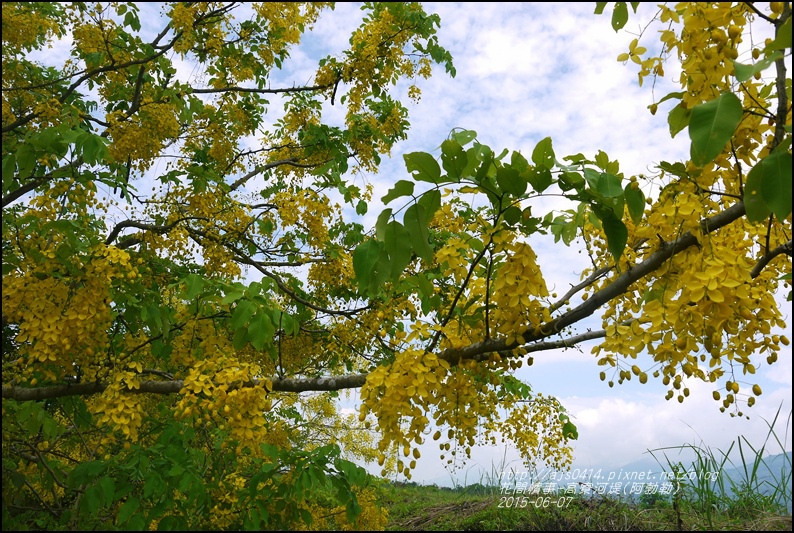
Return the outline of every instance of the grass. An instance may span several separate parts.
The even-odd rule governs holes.
[[[681,531],[685,530],[792,531],[791,505],[792,501],[791,454],[785,454],[787,442],[779,439],[774,429],[779,420],[778,410],[762,446],[756,449],[744,436],[740,437],[724,452],[701,446],[687,445],[650,451],[670,479],[671,493],[646,493],[632,500],[594,493],[508,494],[503,491],[498,474],[505,470],[493,468],[493,473],[470,485],[443,488],[406,483],[384,483],[380,490],[380,501],[389,511],[387,530],[446,530],[615,531]],[[784,455],[785,463],[774,473],[764,457],[769,446],[776,443]],[[689,466],[670,460],[667,453],[672,450],[695,452],[695,459]],[[783,435],[789,435],[791,430],[790,412]],[[733,464],[732,451],[738,451],[740,462]],[[723,474],[727,468],[738,474],[731,477]]]

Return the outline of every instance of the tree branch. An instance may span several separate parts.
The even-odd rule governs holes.
[[[280,94],[301,92],[316,91],[326,89],[332,86],[333,84],[324,85],[297,87],[278,89],[268,89],[250,88],[235,86],[231,86],[219,88],[195,89],[190,88],[190,92],[194,94],[208,94],[213,93],[236,92],[266,94]]]
[[[626,292],[631,285],[657,269],[668,259],[692,246],[698,244],[697,238],[689,232],[674,241],[662,244],[659,249],[642,262],[627,270],[608,285],[595,293],[584,303],[542,326],[535,331],[529,330],[509,345],[504,339],[491,339],[460,348],[451,348],[440,353],[438,357],[456,365],[460,360],[475,359],[486,353],[511,351],[522,345],[548,337],[591,315],[602,305]],[[700,226],[703,234],[711,233],[739,219],[745,215],[744,203],[740,202],[713,216],[701,221]]]
[[[360,388],[366,381],[368,373],[358,373],[332,377],[306,378],[271,378],[269,392],[290,392],[295,393],[315,391],[336,391],[344,389]],[[20,401],[34,401],[71,396],[87,396],[104,392],[110,383],[104,382],[95,382],[32,388],[19,386],[2,385],[2,398]],[[536,343],[524,348],[527,353],[560,348],[570,348],[584,341],[606,337],[604,329],[585,333],[564,339]],[[126,390],[131,394],[157,394],[166,395],[179,393],[184,386],[184,381],[170,379],[166,381],[141,381],[139,388]],[[267,384],[268,380],[254,379],[248,382],[232,384],[228,387],[228,391]],[[139,374],[157,375],[166,378],[172,378],[171,374],[157,370],[145,369]],[[488,358],[483,354],[474,359],[481,360]]]
[[[689,232],[674,241],[661,244],[659,249],[642,262],[625,271],[608,285],[595,293],[585,302],[534,331],[529,331],[510,344],[503,339],[490,339],[461,348],[451,348],[440,353],[438,357],[454,365],[466,359],[483,360],[489,353],[510,352],[520,346],[527,344],[524,351],[531,352],[560,348],[571,347],[586,340],[602,338],[606,335],[603,330],[593,331],[554,341],[538,342],[591,315],[602,305],[626,292],[631,285],[657,269],[667,260],[690,247],[698,244],[697,238]],[[272,378],[270,391],[288,392],[329,391],[363,387],[368,374],[360,373],[334,377],[308,378]],[[33,401],[66,396],[83,396],[101,393],[108,387],[108,383],[94,382],[34,388],[6,385],[2,386],[2,398],[23,401]],[[744,205],[740,202],[713,216],[700,221],[702,234],[712,233],[746,215]],[[180,392],[184,385],[184,380],[142,381],[139,388],[127,390],[130,393],[173,394]],[[260,385],[268,381],[255,379],[248,382],[230,385],[229,390]],[[264,274],[276,280],[282,290],[290,291],[277,276],[259,267]],[[773,251],[775,255],[791,252],[791,241]],[[354,311],[330,311],[336,314],[348,314]],[[249,259],[247,263],[258,268],[257,263]],[[311,308],[317,307],[302,300]],[[325,313],[331,310],[320,309]]]
[[[754,280],[759,275],[769,262],[780,254],[785,254],[792,258],[793,247],[791,239],[788,242],[783,244],[768,252],[760,259],[751,272],[751,276]]]
[[[20,401],[37,401],[54,398],[73,396],[87,396],[104,392],[110,384],[106,382],[70,384],[34,388],[6,385],[2,386],[2,398]],[[268,388],[268,392],[287,392],[332,391],[362,387],[368,374],[362,373],[335,377],[305,378],[276,378],[269,380],[273,388]],[[169,381],[141,381],[139,388],[125,390],[130,394],[157,394],[166,395],[179,393],[184,386],[184,380],[173,380]],[[260,379],[255,379],[250,381],[237,383],[229,385],[228,391],[263,385],[267,385],[268,380]]]
[[[315,164],[304,164],[298,163],[296,159],[292,158],[272,162],[261,166],[258,166],[234,182],[230,187],[229,191],[234,191],[258,174],[275,167],[283,165],[288,165],[299,168],[313,168],[319,165],[321,163]]]

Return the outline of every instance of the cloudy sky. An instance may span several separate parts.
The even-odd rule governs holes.
[[[399,179],[407,179],[401,155],[415,151],[434,151],[454,127],[475,130],[480,141],[498,152],[505,148],[529,154],[539,140],[550,135],[558,158],[580,152],[591,157],[600,149],[619,161],[626,176],[651,172],[656,162],[686,160],[689,150],[686,131],[671,140],[666,123],[666,103],[654,117],[646,107],[671,91],[680,90],[669,81],[676,75],[673,64],[666,67],[668,80],[648,80],[639,88],[635,68],[615,61],[655,13],[655,5],[643,3],[622,32],[616,34],[611,28],[609,15],[595,16],[593,3],[425,3],[426,10],[441,15],[440,41],[453,55],[458,77],[451,79],[438,68],[433,78],[420,84],[424,96],[418,104],[408,103],[412,125],[408,140],[399,144],[378,174],[360,177],[373,184],[378,199]],[[636,380],[612,389],[598,379],[599,369],[588,344],[581,350],[536,353],[534,366],[524,369],[517,375],[539,392],[558,397],[573,416],[581,435],[575,446],[575,464],[584,467],[618,468],[644,457],[648,449],[692,444],[724,450],[742,434],[754,446],[761,447],[778,407],[783,418],[775,428],[787,451],[791,449],[791,427],[784,425],[791,410],[791,350],[787,347],[773,368],[761,365],[756,377],[765,392],[746,420],[721,414],[711,396],[712,388],[704,384],[690,383],[692,394],[684,404],[663,399],[666,389],[654,379],[642,387]],[[310,83],[320,58],[345,48],[362,15],[356,4],[339,3],[334,12],[326,12],[301,47],[293,51],[280,80],[287,86]],[[425,450],[412,480],[442,484],[480,481],[502,467],[521,470],[517,454],[509,448],[479,448],[465,469],[453,475],[443,469],[433,448]],[[585,264],[575,244],[571,249],[542,238],[532,241],[550,288],[561,291],[576,283]],[[141,4],[144,32],[159,32],[159,7],[155,4]],[[48,62],[69,55],[66,41],[47,53]],[[658,45],[653,27],[639,41],[651,51]],[[557,199],[544,199],[534,214],[561,207]],[[371,227],[380,210],[373,204],[363,222]],[[179,65],[179,77],[187,79],[194,70],[189,63]],[[328,119],[342,120],[340,106],[328,109]],[[786,333],[791,339],[790,305],[786,305],[788,327]],[[782,449],[773,441],[767,450],[778,454]],[[397,90],[405,102],[406,83]],[[279,118],[274,104],[269,121]],[[345,406],[354,407],[358,402],[353,398]]]

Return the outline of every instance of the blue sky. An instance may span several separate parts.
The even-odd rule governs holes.
[[[407,178],[401,155],[415,151],[434,151],[455,127],[477,130],[479,140],[499,152],[503,148],[529,153],[542,138],[551,136],[557,157],[581,152],[592,157],[600,149],[619,161],[626,176],[650,172],[657,162],[686,160],[689,150],[686,131],[671,140],[666,123],[667,104],[661,105],[656,117],[646,107],[678,87],[669,82],[677,76],[674,64],[667,65],[667,79],[638,85],[635,67],[615,61],[656,12],[655,4],[643,3],[620,34],[612,31],[609,15],[594,16],[595,2],[585,3],[425,3],[425,10],[441,14],[440,43],[453,54],[458,76],[452,80],[439,67],[432,78],[419,84],[424,95],[418,104],[408,103],[412,126],[408,139],[397,146],[378,173],[355,178],[375,185],[374,198],[381,198],[396,180]],[[682,404],[664,399],[666,388],[652,378],[644,387],[634,381],[610,388],[597,377],[601,369],[590,354],[591,343],[580,350],[557,350],[535,354],[535,364],[516,375],[540,392],[558,397],[573,416],[581,437],[575,444],[575,465],[616,468],[641,458],[648,449],[694,443],[725,450],[741,434],[760,447],[769,428],[764,420],[771,420],[780,406],[784,418],[791,410],[791,347],[786,347],[773,367],[760,364],[756,379],[765,392],[749,413],[750,420],[721,414],[711,397],[712,385],[691,382],[692,395]],[[355,4],[343,3],[323,15],[303,45],[293,51],[285,72],[273,79],[287,86],[308,84],[312,78],[320,58],[346,48],[351,31],[360,24],[361,12]],[[543,237],[531,241],[551,289],[564,292],[587,265],[575,242],[570,249]],[[521,470],[517,454],[509,448],[477,448],[466,468],[454,475],[456,481],[478,481],[501,465]],[[449,484],[453,476],[442,468],[435,448],[424,450],[412,480]],[[141,4],[141,22],[159,21],[159,7],[155,4]],[[534,213],[567,207],[558,198],[544,198]],[[640,44],[652,50],[658,43],[653,27],[642,36]],[[372,204],[362,223],[371,228],[381,209]],[[791,427],[777,426],[778,435],[791,450]],[[343,122],[341,106],[327,107],[327,119]],[[186,80],[194,70],[192,64],[178,63],[178,76]],[[47,54],[50,61],[69,54],[64,46],[57,46]],[[787,327],[786,334],[791,338],[791,304],[785,304]],[[266,121],[275,123],[280,106],[275,102]],[[406,101],[407,83],[400,85],[396,93]],[[344,402],[345,409],[353,408],[358,402],[355,397]],[[600,329],[599,320],[584,325]]]

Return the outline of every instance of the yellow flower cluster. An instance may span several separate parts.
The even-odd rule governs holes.
[[[361,512],[354,523],[347,522],[345,506],[339,506],[329,510],[318,505],[309,505],[309,511],[314,519],[308,530],[315,531],[362,531],[366,530],[373,531],[384,530],[388,520],[388,510],[380,506],[376,491],[372,486],[364,489],[354,489],[358,503],[361,507]]]
[[[532,458],[542,461],[554,470],[563,471],[569,467],[573,458],[571,446],[567,445],[567,440],[563,433],[559,418],[564,409],[555,398],[537,394],[528,402],[512,406],[507,417],[495,426],[504,439],[508,439],[514,443],[523,458]],[[527,466],[534,463],[527,462]]]
[[[736,203],[743,196],[748,171],[767,155],[774,136],[774,122],[765,116],[773,106],[774,85],[763,81],[760,74],[742,83],[740,91],[735,90],[733,61],[738,58],[737,48],[747,32],[751,9],[746,4],[718,3],[678,3],[674,9],[660,5],[660,20],[670,26],[659,34],[667,52],[676,51],[683,64],[680,79],[684,105],[689,109],[731,90],[742,98],[743,117],[723,152],[702,168],[688,161],[685,176],[669,181],[652,204],[642,224],[635,226],[627,221],[630,243],[646,243],[625,255],[619,265],[621,272],[655,252],[660,241],[670,243],[689,231],[700,243],[671,259],[655,274],[650,286],[632,287],[627,293],[609,303],[604,322],[608,338],[593,352],[599,355],[599,364],[614,367],[619,382],[637,377],[644,384],[650,372],[669,387],[667,398],[683,402],[689,394],[688,379],[716,382],[728,376],[729,397],[724,399],[715,391],[715,401],[721,401],[723,411],[736,401],[740,369],[742,376],[755,374],[758,355],[766,354],[767,363],[774,363],[785,338],[771,334],[772,327],[785,327],[773,295],[779,279],[791,269],[782,261],[770,263],[755,279],[750,276],[760,257],[757,242],[773,249],[789,240],[790,219],[769,225],[754,225],[742,220],[709,235],[702,235],[701,221]],[[605,241],[594,227],[586,225],[584,229],[596,257],[604,264],[609,262]],[[653,368],[643,369],[638,364],[624,365],[617,357],[635,358],[645,350],[653,356]],[[752,406],[760,388],[747,386],[747,406]],[[770,5],[771,19],[777,16],[780,6]],[[758,47],[751,52],[753,60],[758,60],[762,53]],[[591,292],[603,287],[606,282],[593,284]]]
[[[333,223],[333,218],[338,218],[339,210],[338,205],[332,204],[326,196],[309,189],[302,189],[295,191],[283,191],[274,195],[272,201],[277,206],[282,228],[295,227],[301,235],[301,239],[318,253],[325,250],[328,239],[328,229]]]
[[[174,45],[174,50],[184,56],[200,43],[202,49],[215,56],[220,55],[223,40],[226,35],[223,26],[229,22],[228,15],[215,16],[209,24],[207,19],[203,19],[200,26],[196,25],[196,20],[210,12],[224,8],[221,2],[203,2],[195,4],[177,3],[172,4],[172,9],[169,14],[171,18],[174,31],[181,35]]]
[[[3,2],[2,7],[2,35],[4,62],[7,54],[12,54],[18,51],[31,49],[40,42],[55,36],[60,37],[64,31],[56,19],[50,19],[44,16],[40,10],[34,9],[28,2]]]
[[[361,392],[362,403],[358,420],[364,421],[370,412],[376,417],[381,435],[379,465],[385,466],[389,450],[402,452],[403,458],[396,460],[396,471],[410,478],[420,453],[413,443],[421,444],[432,415],[438,427],[448,426],[447,440],[438,444],[442,453],[451,452],[447,464],[454,464],[459,452],[470,457],[471,449],[479,441],[494,441],[496,432],[501,432],[515,442],[528,465],[538,458],[550,465],[562,467],[570,463],[571,451],[563,434],[559,415],[563,412],[556,400],[536,396],[528,406],[513,396],[502,394],[500,371],[512,369],[511,363],[495,354],[487,361],[462,361],[453,367],[433,354],[414,349],[408,349],[398,354],[391,365],[379,367],[371,372]],[[504,421],[499,420],[503,409],[509,413]],[[439,440],[442,433],[438,430],[433,438]],[[383,476],[389,473],[384,466]]]
[[[665,266],[643,301],[637,292],[630,292],[611,303],[605,316],[606,340],[592,351],[600,357],[599,364],[619,367],[619,382],[638,376],[643,384],[647,379],[647,373],[639,368],[625,369],[613,354],[635,359],[644,349],[651,354],[655,363],[654,377],[662,377],[665,385],[673,384],[668,397],[678,394],[678,402],[690,394],[683,381],[690,377],[713,383],[728,373],[732,375],[741,368],[742,375],[755,374],[756,367],[752,360],[752,355],[768,353],[767,362],[771,364],[785,339],[771,334],[772,326],[785,327],[768,286],[775,284],[773,271],[763,272],[754,280],[749,275],[755,261],[742,247],[750,245],[742,228],[707,237],[701,250],[693,248],[676,256]],[[735,250],[728,259],[723,257],[729,249]]]
[[[237,472],[232,472],[224,477],[218,484],[217,489],[212,491],[214,504],[210,513],[212,520],[212,527],[218,530],[226,530],[233,524],[239,520],[239,495],[246,484],[246,479]]]
[[[156,251],[163,251],[175,258],[190,260],[194,260],[196,255],[200,254],[207,273],[210,277],[221,277],[234,278],[241,274],[240,264],[235,261],[234,253],[225,245],[249,230],[253,219],[250,208],[230,197],[222,190],[223,185],[209,184],[201,190],[195,189],[189,185],[171,187],[162,199],[147,205],[147,214],[154,220],[165,220],[169,224],[175,224],[166,235],[146,231],[143,235],[148,247]]]
[[[689,107],[714,99],[730,87],[734,64],[730,61],[738,58],[737,46],[741,41],[749,10],[747,6],[741,3],[713,2],[684,2],[676,5],[674,11],[667,7],[662,7],[661,21],[684,22],[679,34],[671,29],[663,31],[660,38],[669,53],[677,50],[682,68],[680,83],[686,90],[683,100]]]
[[[508,344],[513,340],[513,335],[522,334],[530,327],[534,329],[551,319],[548,309],[538,298],[547,298],[549,294],[537,260],[536,254],[528,244],[514,241],[512,233],[502,232],[493,237],[496,245],[495,252],[503,252],[508,256],[497,272],[492,285],[493,315],[497,331],[508,336]]]
[[[124,437],[132,441],[138,441],[138,433],[143,421],[144,410],[141,404],[139,395],[126,391],[140,388],[140,375],[131,371],[115,371],[108,388],[94,401],[88,404],[92,412],[100,415],[97,421],[99,425],[111,425],[122,433]]]
[[[126,161],[128,157],[134,161],[137,169],[142,172],[149,168],[156,158],[159,157],[167,141],[175,138],[179,135],[180,127],[176,115],[176,111],[173,105],[155,102],[145,99],[139,112],[131,117],[120,111],[113,111],[107,115],[106,120],[110,124],[108,128],[112,142],[109,147],[110,153],[116,161]]]
[[[274,65],[277,58],[286,52],[289,47],[299,43],[303,31],[312,28],[322,10],[332,6],[330,2],[313,2],[307,3],[299,2],[257,2],[252,6],[268,36],[268,46],[259,46],[258,54],[264,65],[270,67]]]
[[[220,428],[229,430],[233,439],[237,441],[239,451],[248,448],[256,454],[266,432],[265,412],[270,410],[271,402],[266,392],[273,387],[267,380],[263,380],[254,387],[238,387],[243,384],[250,383],[260,372],[258,365],[238,361],[230,356],[225,358],[219,357],[196,362],[189,370],[185,378],[181,397],[175,408],[175,414],[183,418],[195,417],[199,420],[209,421],[213,416],[220,416],[222,421]]]
[[[113,247],[98,246],[88,257],[70,257],[73,268],[80,270],[80,274],[54,275],[52,270],[61,267],[56,256],[57,246],[43,250],[47,259],[34,267],[24,271],[16,270],[3,278],[3,311],[9,320],[20,325],[16,339],[20,344],[19,352],[32,362],[47,363],[39,366],[48,380],[59,380],[74,374],[77,365],[86,380],[96,380],[100,368],[98,360],[107,347],[107,331],[114,316],[109,303],[114,285],[137,275],[130,264],[128,253]]]

